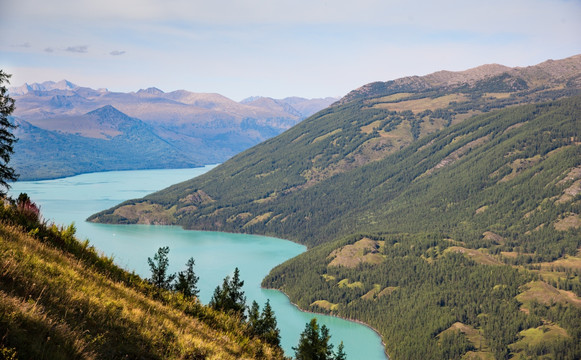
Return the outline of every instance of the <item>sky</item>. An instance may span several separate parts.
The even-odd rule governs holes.
[[[581,53],[581,0],[493,0],[483,1],[461,0],[66,0],[0,0],[0,68],[12,75],[11,86],[37,82],[67,80],[81,86],[127,92],[152,87],[168,91],[183,89],[195,92],[218,93],[238,101],[250,96],[267,96],[277,98],[296,96],[311,98],[342,96],[354,89],[374,81],[386,81],[410,75],[423,75],[442,70],[459,71],[490,63],[512,66],[529,66],[551,59],[560,59]]]

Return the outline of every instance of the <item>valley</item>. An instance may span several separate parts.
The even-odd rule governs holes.
[[[392,358],[555,358],[575,358],[581,355],[579,252],[581,248],[579,173],[581,154],[580,124],[581,114],[581,55],[524,68],[485,66],[457,73],[445,72],[366,85],[281,134],[232,158],[208,173],[140,199],[130,200],[90,217],[91,221],[107,223],[169,223],[191,229],[249,233],[282,237],[307,245],[310,250],[276,267],[263,281],[263,286],[282,290],[301,308],[362,321],[378,329]]]

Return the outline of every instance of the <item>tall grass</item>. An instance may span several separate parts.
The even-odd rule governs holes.
[[[74,226],[60,227],[46,223],[32,213],[23,213],[16,204],[6,202],[0,209],[0,358],[17,359],[209,359],[282,358],[282,351],[268,346],[259,340],[248,336],[245,326],[238,318],[215,311],[202,305],[195,299],[186,299],[179,294],[157,289],[139,277],[116,266],[110,258],[103,256],[86,241],[80,241],[74,237]]]

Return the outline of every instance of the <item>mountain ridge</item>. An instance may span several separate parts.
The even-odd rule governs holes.
[[[11,90],[16,103],[13,122],[32,124],[16,131],[22,141],[16,143],[13,163],[22,180],[44,179],[74,175],[85,172],[155,168],[193,167],[222,162],[237,153],[257,143],[280,133],[303,119],[304,115],[287,103],[268,100],[265,106],[240,104],[219,94],[194,93],[182,89],[168,93],[156,88],[143,89],[130,93],[114,93],[105,89],[97,90],[79,86],[62,79],[59,83],[51,81],[38,84],[27,84]],[[119,149],[126,149],[133,154],[130,147],[143,148],[147,151],[129,160],[123,152],[115,153],[106,142],[102,144],[106,150],[102,155],[95,148],[94,139],[116,141]],[[119,129],[130,119],[137,119],[143,129],[147,127],[148,135],[143,139]],[[326,106],[331,100],[324,101],[303,99],[303,104],[312,111],[317,111]],[[93,116],[104,111],[109,106],[126,117],[115,116],[109,111],[106,121],[94,121]],[[52,142],[44,141],[39,129],[50,132]],[[154,139],[153,150],[147,148],[143,143],[144,139]],[[161,149],[169,149],[171,155],[165,156]],[[24,129],[36,132],[28,135]],[[131,127],[124,126],[129,132]],[[71,149],[70,154],[64,149]]]
[[[531,90],[532,85],[504,73],[484,80],[478,80],[472,85],[460,84],[453,93],[447,88],[428,91],[420,90],[414,93],[406,92],[385,96],[382,88],[364,99],[355,99],[349,94],[339,102],[295,126],[279,136],[262,143],[259,152],[254,148],[236,156],[229,162],[196,180],[192,180],[191,189],[200,188],[208,193],[216,202],[202,206],[190,215],[185,214],[173,219],[174,223],[190,228],[246,232],[250,228],[244,225],[252,219],[237,218],[241,214],[250,212],[257,216],[270,212],[273,205],[296,193],[302,192],[339,174],[350,172],[394,154],[421,139],[479,114],[484,114],[492,110],[562,97],[581,92],[581,85],[575,82],[581,75],[581,55],[563,60],[565,64],[574,63],[579,72],[560,80],[555,89],[545,84]],[[268,225],[263,231],[269,235],[289,236],[295,240],[293,227],[281,223],[282,218],[268,220]],[[180,203],[181,196],[178,191],[168,189],[166,194],[172,194],[173,200],[162,200],[167,204]],[[249,174],[255,179],[245,178],[246,188],[242,189],[235,186],[242,174]],[[200,187],[200,182],[211,176],[228,179],[206,183]],[[234,163],[244,161],[244,169],[236,170]],[[220,183],[230,190],[226,193],[215,186]],[[209,215],[218,210],[227,215]],[[287,153],[296,153],[292,160],[288,159]],[[532,68],[527,68],[529,72],[543,72]],[[281,229],[288,229],[290,233],[280,233]],[[148,198],[153,200],[159,194],[153,194]],[[552,67],[564,67],[558,64],[551,63]],[[410,87],[397,89],[409,91]],[[255,224],[252,231],[259,230]],[[125,219],[130,223],[136,219]],[[502,91],[494,94],[491,90]],[[205,189],[206,184],[213,190]],[[368,89],[374,88],[373,82]]]

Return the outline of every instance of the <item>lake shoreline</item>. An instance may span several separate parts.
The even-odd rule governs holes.
[[[245,279],[252,288],[245,289],[248,297],[262,304],[272,297],[271,304],[276,309],[281,330],[283,348],[290,357],[299,335],[312,316],[290,302],[286,294],[276,291],[268,295],[260,286],[262,280],[272,268],[304,252],[308,248],[296,241],[279,238],[270,234],[255,235],[233,232],[188,229],[179,225],[156,226],[136,224],[132,226],[99,226],[85,221],[86,216],[132,198],[140,198],[160,189],[196,176],[194,173],[207,171],[209,167],[195,169],[169,170],[150,170],[140,174],[142,170],[84,174],[59,180],[33,181],[18,181],[10,191],[13,195],[24,191],[41,206],[45,215],[57,224],[68,224],[74,221],[79,237],[90,239],[90,244],[103,254],[112,256],[121,267],[146,278],[150,274],[145,260],[161,246],[171,246],[172,271],[180,271],[179,264],[184,264],[189,256],[195,255],[204,303],[209,301],[212,290],[225,276],[230,275],[234,263],[242,270]],[[370,326],[359,321],[320,314],[321,322],[326,324],[337,339],[346,339],[345,352],[356,358],[386,360],[385,345],[377,331],[369,332]],[[238,241],[238,236],[248,236],[248,241]],[[140,178],[138,187],[135,183],[136,178]]]
[[[96,174],[101,173],[118,172],[141,171],[153,171],[176,170],[182,170],[197,169],[202,168],[208,166],[217,166],[222,163],[214,163],[212,164],[202,164],[195,166],[191,167],[175,168],[148,168],[122,169],[118,169],[102,170],[83,172],[74,172],[67,175],[63,175],[44,177],[20,178],[9,184],[13,184],[17,182],[34,182],[56,180],[64,179],[81,175]]]
[[[274,288],[266,288],[261,286],[261,288],[269,290],[273,290],[278,291],[285,295],[289,301],[295,308],[304,313],[329,316],[356,323],[364,326],[370,329],[376,333],[380,339],[383,347],[385,356],[387,360],[390,360],[389,354],[387,353],[386,344],[384,341],[382,336],[378,330],[366,323],[360,320],[356,319],[352,319],[332,314],[319,313],[312,311],[303,309],[295,303],[290,299],[289,295],[282,290]]]

